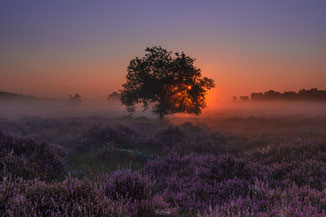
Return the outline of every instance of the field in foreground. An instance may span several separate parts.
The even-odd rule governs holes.
[[[230,116],[199,119],[175,119],[161,121],[144,117],[136,118],[103,118],[99,117],[83,118],[44,118],[0,119],[0,216],[150,216],[326,216],[326,117],[280,116],[252,116],[246,117]]]

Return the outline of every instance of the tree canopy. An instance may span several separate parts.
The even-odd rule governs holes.
[[[253,101],[257,101],[280,100],[289,100],[310,101],[326,101],[326,91],[324,90],[319,90],[316,88],[309,89],[311,90],[302,89],[297,92],[293,91],[284,91],[283,93],[277,92],[279,91],[270,90],[263,93],[255,93],[255,92],[251,94],[251,98]]]
[[[186,113],[199,115],[206,106],[205,96],[208,90],[214,87],[214,80],[202,76],[200,69],[194,66],[195,59],[188,56],[182,53],[168,51],[159,46],[145,49],[146,53],[144,57],[132,59],[127,69],[126,83],[122,84],[124,89],[121,92],[121,104],[126,105],[128,112],[134,112],[137,104],[141,104],[144,110],[151,108],[152,112],[162,118],[166,115],[177,113]]]

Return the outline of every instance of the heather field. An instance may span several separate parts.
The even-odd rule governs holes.
[[[278,116],[217,116],[208,118],[174,118],[160,120],[144,117],[131,118],[77,117],[64,118],[34,117],[0,120],[0,155],[1,159],[0,176],[0,216],[201,216],[325,216],[326,202],[326,117],[321,115],[313,117],[296,115]]]

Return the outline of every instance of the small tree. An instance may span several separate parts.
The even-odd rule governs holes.
[[[69,98],[69,105],[73,106],[77,106],[82,100],[80,95],[76,93],[74,94],[76,95],[70,95]]]
[[[160,47],[145,48],[146,53],[144,57],[132,59],[127,69],[127,82],[123,84],[124,89],[121,92],[121,104],[126,105],[128,112],[134,112],[137,104],[142,104],[143,110],[147,110],[151,107],[153,113],[158,115],[162,119],[165,115],[177,113],[186,113],[199,115],[202,109],[206,107],[205,96],[208,90],[214,87],[214,81],[206,77],[202,77],[201,70],[194,66],[194,59],[182,53],[173,53]]]
[[[116,102],[120,101],[121,95],[119,93],[115,92],[112,93],[107,96],[107,100],[110,101],[114,101],[112,102],[116,101]]]

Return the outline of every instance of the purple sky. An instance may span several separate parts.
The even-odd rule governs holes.
[[[213,92],[214,97],[220,98],[270,89],[282,90],[295,90],[314,87],[326,89],[326,0],[300,0],[206,1],[174,0],[128,1],[80,0],[76,1],[12,0],[3,0],[0,4],[0,90],[38,95],[63,96],[76,92],[84,96],[103,98],[107,93],[120,89],[126,73],[126,68],[130,60],[136,56],[142,56],[146,46],[160,45],[169,50],[182,51],[198,60],[196,64],[202,69],[204,74],[215,79],[217,86]]]

